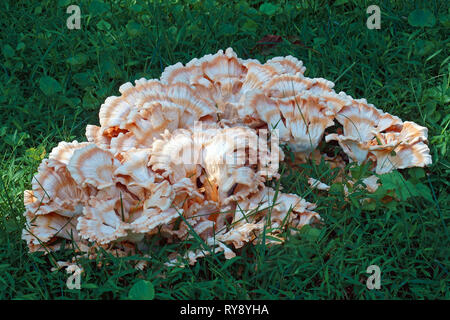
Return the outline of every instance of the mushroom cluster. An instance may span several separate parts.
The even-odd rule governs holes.
[[[178,63],[165,69],[159,80],[140,79],[119,87],[121,95],[107,98],[99,112],[99,126],[89,124],[86,128],[87,142],[60,142],[40,165],[32,183],[32,189],[24,192],[26,225],[22,237],[26,241],[31,252],[55,250],[68,243],[83,252],[94,246],[106,248],[123,247],[135,249],[146,238],[158,234],[169,242],[180,241],[198,235],[211,250],[188,251],[185,257],[192,263],[205,254],[222,251],[227,259],[235,256],[235,250],[248,243],[255,243],[263,232],[272,236],[265,238],[268,243],[277,243],[277,237],[287,225],[297,231],[301,226],[321,220],[319,214],[314,211],[315,205],[294,194],[283,193],[268,186],[268,181],[279,178],[278,163],[285,157],[280,145],[287,145],[303,161],[312,156],[321,141],[334,142],[342,148],[344,157],[329,159],[337,165],[344,165],[348,162],[365,163],[371,161],[373,173],[382,174],[398,168],[430,165],[431,161],[427,144],[427,129],[412,122],[403,122],[397,117],[376,108],[363,99],[354,99],[343,92],[337,93],[333,90],[334,84],[326,79],[305,77],[303,63],[292,56],[272,58],[262,65],[258,60],[241,60],[232,49],[189,61],[186,65]],[[310,178],[311,186],[326,191],[327,185]],[[340,126],[335,133],[325,133],[326,128]],[[376,176],[367,180],[376,189]]]

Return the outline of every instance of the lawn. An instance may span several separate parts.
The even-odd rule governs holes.
[[[367,1],[345,0],[330,1],[310,0],[282,1],[265,4],[261,1],[142,1],[138,0],[76,1],[81,9],[81,29],[69,30],[66,25],[70,0],[0,1],[0,63],[0,299],[127,299],[133,285],[143,279],[152,283],[157,299],[450,299],[450,241],[448,232],[450,199],[448,192],[450,165],[448,157],[450,113],[450,10],[448,1]],[[269,248],[262,245],[244,247],[236,258],[226,261],[222,254],[201,259],[193,266],[178,268],[164,265],[167,253],[178,249],[175,245],[153,246],[149,269],[135,270],[130,262],[138,257],[117,258],[108,254],[96,261],[80,260],[84,268],[80,290],[66,288],[66,272],[51,272],[52,261],[70,257],[70,251],[56,252],[51,255],[29,254],[21,233],[24,223],[23,191],[30,188],[32,177],[41,161],[59,141],[85,141],[84,129],[87,124],[98,124],[98,109],[107,96],[117,95],[120,84],[143,77],[158,78],[166,66],[188,60],[231,47],[243,58],[254,58],[264,62],[274,56],[294,55],[305,63],[307,77],[324,77],[336,83],[335,89],[358,98],[364,98],[385,111],[427,127],[433,163],[430,167],[401,170],[401,175],[389,174],[382,179],[383,186],[373,196],[357,190],[346,199],[341,185],[334,185],[328,194],[310,190],[305,177],[295,165],[286,164],[281,167],[283,192],[296,193],[319,205],[316,210],[324,219],[323,225],[305,228],[282,245]],[[366,268],[377,264],[381,270],[381,289],[368,291]],[[381,8],[381,29],[368,29],[366,8],[375,3]],[[321,165],[303,164],[303,171],[327,169]],[[399,200],[387,202],[380,200],[389,193]],[[359,200],[370,196],[374,201],[362,204]],[[366,169],[353,167],[354,173]]]

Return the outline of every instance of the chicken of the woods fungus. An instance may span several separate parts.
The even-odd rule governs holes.
[[[348,162],[369,163],[374,175],[363,180],[370,192],[378,187],[376,176],[396,169],[427,166],[432,162],[427,143],[427,129],[412,122],[402,120],[377,108],[363,99],[355,99],[343,92],[334,92],[334,83],[322,78],[309,78],[304,75],[305,69],[301,60],[291,56],[272,58],[263,64],[254,59],[242,60],[229,48],[189,62],[185,65],[178,63],[165,69],[160,79],[141,79],[123,84],[119,89],[121,95],[108,97],[99,109],[99,125],[86,125],[86,142],[60,142],[40,165],[31,182],[31,189],[24,192],[26,224],[22,236],[31,252],[57,250],[65,246],[92,257],[94,248],[101,248],[124,255],[138,252],[148,238],[157,235],[163,239],[158,243],[179,243],[197,235],[208,248],[192,249],[181,255],[175,252],[168,260],[169,265],[186,261],[192,264],[208,253],[223,252],[226,259],[233,258],[244,244],[261,242],[263,231],[271,237],[265,237],[267,244],[283,243],[283,231],[288,226],[293,233],[304,225],[320,221],[319,213],[314,211],[316,206],[295,194],[283,193],[270,186],[270,182],[279,178],[278,163],[284,159],[283,144],[301,161],[322,156],[333,167],[344,167]],[[334,158],[319,150],[319,145],[333,144],[341,153]],[[310,187],[325,191],[329,186],[311,176]]]

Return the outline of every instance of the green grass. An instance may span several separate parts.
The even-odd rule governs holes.
[[[68,0],[14,1],[0,1],[0,63],[0,299],[127,299],[131,286],[141,279],[152,281],[157,298],[244,299],[449,299],[450,244],[447,226],[450,220],[448,187],[450,164],[448,160],[450,99],[449,78],[450,67],[449,14],[448,1],[319,1],[283,1],[263,12],[260,1],[115,1],[79,1],[82,15],[81,30],[67,30],[66,25]],[[101,269],[88,261],[79,261],[84,267],[81,290],[67,290],[65,271],[50,272],[51,264],[48,256],[30,254],[20,237],[23,224],[23,190],[29,189],[32,176],[42,158],[60,141],[83,140],[85,124],[98,124],[98,108],[107,96],[117,95],[120,84],[142,77],[158,78],[164,67],[179,61],[183,62],[232,46],[241,58],[258,58],[261,62],[278,55],[294,55],[305,62],[307,76],[325,78],[336,82],[336,91],[344,91],[356,98],[363,97],[383,110],[428,127],[433,165],[425,170],[403,170],[404,181],[396,174],[384,177],[383,185],[371,204],[361,205],[359,200],[368,196],[360,191],[353,192],[345,201],[341,186],[335,184],[328,195],[309,191],[304,174],[294,167],[284,166],[281,182],[285,192],[295,192],[318,204],[317,210],[325,220],[323,226],[316,228],[306,227],[284,245],[268,248],[261,246],[245,246],[236,258],[226,261],[222,255],[200,259],[196,265],[183,268],[169,268],[163,264],[168,253],[177,249],[174,245],[159,247],[154,243],[150,268],[137,272],[128,261],[136,258],[103,257]],[[428,27],[412,26],[408,21],[409,14],[417,8],[428,8],[435,17],[434,25]],[[366,267],[375,263],[381,267],[381,290],[366,289]],[[378,3],[382,12],[380,30],[368,30],[366,7]],[[283,40],[270,47],[257,42],[267,34],[279,35]],[[380,199],[389,192],[395,192],[401,201],[383,203]],[[326,167],[307,165],[302,170],[322,173]],[[53,257],[60,259],[70,256],[70,252],[56,252]],[[46,79],[55,93],[44,94]]]

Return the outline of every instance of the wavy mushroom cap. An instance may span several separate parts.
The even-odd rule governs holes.
[[[22,239],[26,241],[31,252],[51,250],[58,248],[61,243],[54,243],[58,239],[63,239],[76,241],[80,239],[76,227],[76,222],[73,218],[65,217],[53,212],[43,215],[36,215],[31,212],[25,212],[26,221],[26,225],[22,232]]]
[[[153,171],[160,173],[163,177],[167,178],[173,183],[187,177],[195,179],[200,175],[200,168],[199,168],[201,152],[201,145],[195,143],[191,131],[184,129],[179,129],[172,133],[172,134],[166,131],[161,138],[154,141],[152,147],[152,154],[148,163],[151,167]]]
[[[262,145],[255,131],[248,128],[233,127],[219,130],[206,144],[202,151],[202,155],[203,161],[202,165],[205,171],[207,183],[217,192],[217,199],[212,198],[220,203],[226,204],[231,200],[236,200],[243,198],[252,193],[262,186],[265,180],[260,169],[261,167],[261,158],[270,156],[266,153],[263,154],[258,148],[258,145]]]
[[[327,116],[326,114],[327,110],[320,102],[318,98],[308,94],[294,97],[289,104],[284,104],[279,107],[286,124],[286,126],[290,132],[291,136],[289,144],[295,152],[299,152],[308,154],[316,148],[323,135],[326,128],[333,125],[333,116]]]
[[[38,169],[38,173],[33,177],[32,184],[32,199],[30,193],[26,198],[24,195],[24,203],[27,208],[39,215],[46,214],[50,212],[55,212],[61,215],[70,217],[80,213],[84,202],[88,200],[90,194],[87,189],[80,187],[71,176],[68,170],[64,167],[57,169],[50,167],[50,160],[44,159]]]
[[[272,228],[281,228],[285,222],[290,226],[298,227],[299,222],[303,224],[308,224],[321,219],[318,213],[312,211],[317,205],[308,202],[297,195],[278,192],[269,187],[265,187],[259,192],[255,193],[247,199],[238,202],[238,209],[233,222],[239,225],[246,222],[246,217],[252,217],[252,221],[258,221],[262,217],[267,216],[267,213],[270,213],[271,225]]]
[[[144,198],[149,191],[153,189],[157,181],[159,181],[163,178],[153,171],[148,164],[151,154],[151,149],[136,149],[134,148],[121,153],[118,156],[120,163],[117,168],[113,173],[117,181],[123,185],[132,194],[140,199]]]
[[[245,223],[238,226],[234,228],[222,235],[217,236],[218,240],[223,242],[227,244],[231,244],[237,249],[241,248],[247,243],[254,241],[259,235],[264,228],[264,222],[258,223]]]
[[[73,178],[79,185],[84,186],[90,185],[100,190],[114,185],[115,181],[114,176],[114,172],[119,165],[119,161],[113,157],[111,153],[98,147],[94,144],[89,144],[88,146],[75,150],[67,166],[68,170]]]
[[[85,207],[83,211],[83,216],[78,218],[77,230],[82,238],[102,244],[106,244],[117,239],[126,237],[128,234],[129,224],[125,222],[125,212],[123,208],[123,201],[116,199],[112,199],[102,201],[92,200],[89,206]]]
[[[325,142],[337,141],[344,152],[348,156],[351,161],[355,161],[360,164],[364,162],[368,159],[369,149],[367,142],[365,143],[361,142],[361,140],[352,136],[345,136],[337,134],[328,134],[325,138]]]
[[[114,152],[119,152],[135,147],[151,147],[152,141],[167,129],[184,128],[191,126],[198,120],[216,120],[217,109],[211,100],[198,94],[193,87],[180,81],[169,85],[165,85],[157,80],[136,79],[136,87],[129,83],[122,85],[119,91],[123,94],[119,97],[109,97],[102,106],[99,115],[101,128],[93,126],[87,127],[86,134],[89,141],[100,144],[103,148],[109,145]]]
[[[426,145],[428,129],[411,122],[406,121],[403,125],[401,132],[392,132],[377,134],[377,137],[369,143],[369,151],[374,154],[376,158],[376,173],[381,174],[389,172],[395,169],[402,169],[412,167],[423,167],[431,164],[432,160],[429,147]]]
[[[238,112],[240,116],[263,120],[268,126],[270,130],[277,130],[281,140],[289,142],[294,151],[308,154],[316,148],[323,135],[325,128],[334,124],[333,120],[335,115],[341,108],[350,102],[344,94],[336,94],[332,89],[333,83],[324,79],[309,79],[300,74],[293,75],[285,74],[273,76],[262,88],[249,91],[243,98]]]
[[[62,168],[66,168],[75,150],[77,150],[87,146],[90,143],[86,142],[79,143],[76,139],[75,141],[69,143],[64,141],[60,142],[57,147],[53,148],[48,158],[49,159],[48,164],[51,167],[55,168],[55,170]]]
[[[137,101],[147,95],[154,96],[159,96],[159,92],[164,92],[164,87],[158,80],[147,80],[143,78],[135,81],[135,86],[128,82],[119,87],[120,96],[116,96],[108,97],[100,107],[99,116],[100,124],[102,128],[102,133],[108,134],[107,131],[112,128],[120,128],[123,122],[127,117],[130,111],[136,107]]]
[[[303,62],[292,56],[287,56],[285,57],[275,57],[267,61],[265,64],[270,66],[273,67],[278,74],[289,74],[293,75],[297,74],[301,74],[303,75],[306,69],[307,68],[303,66]]]
[[[397,128],[401,126],[402,122],[399,118],[376,108],[372,104],[368,104],[365,99],[356,100],[352,99],[352,104],[345,106],[336,114],[336,120],[343,125],[344,136],[355,138],[364,143],[372,139],[375,135],[375,133],[379,133],[391,128]]]
[[[326,136],[326,142],[336,140],[343,150],[349,157],[353,161],[360,163],[364,162],[368,159],[369,151],[368,143],[378,134],[390,130],[399,130],[402,126],[402,121],[397,117],[384,112],[367,103],[366,99],[361,99],[357,100],[350,98],[351,104],[343,107],[336,115],[336,119],[343,127],[343,134],[330,134]]]

